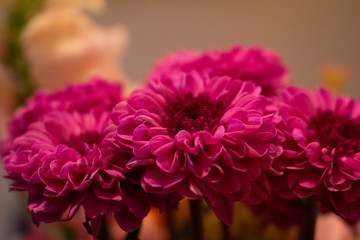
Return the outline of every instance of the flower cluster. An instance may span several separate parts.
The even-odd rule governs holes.
[[[10,137],[2,143],[2,152],[4,167],[13,183],[10,189],[29,192],[28,206],[36,223],[71,219],[82,206],[87,217],[91,220],[94,237],[99,233],[102,215],[113,214],[119,226],[126,231],[136,231],[152,206],[164,211],[174,208],[180,199],[205,200],[219,219],[227,225],[233,221],[233,202],[238,201],[263,205],[253,208],[257,213],[271,207],[278,217],[292,209],[299,216],[299,198],[316,197],[325,209],[333,211],[349,221],[357,221],[360,216],[360,117],[359,103],[347,97],[335,97],[323,89],[314,92],[294,87],[287,87],[288,75],[278,56],[268,50],[255,47],[247,49],[236,47],[228,51],[192,52],[181,52],[171,55],[158,63],[148,77],[145,87],[135,91],[126,99],[121,98],[121,88],[118,84],[97,80],[80,85],[74,85],[53,94],[38,93],[16,112],[9,126]],[[267,220],[272,220],[287,228],[292,224],[299,224],[296,218],[284,224],[267,216]]]
[[[125,101],[115,107],[112,114],[112,119],[117,128],[117,132],[114,140],[116,144],[134,154],[127,166],[131,168],[141,166],[145,168],[142,176],[141,183],[146,192],[165,194],[177,193],[189,199],[197,199],[204,198],[220,219],[224,222],[229,224],[232,219],[232,201],[241,199],[251,192],[251,182],[259,178],[261,172],[270,168],[273,159],[281,154],[280,141],[275,126],[277,119],[274,112],[266,108],[271,104],[264,96],[260,95],[260,89],[252,83],[231,79],[225,76],[206,79],[196,73],[190,74],[183,73],[159,79],[156,84],[149,83],[150,89],[140,90],[134,93]]]
[[[211,77],[218,76],[227,76],[233,79],[239,79],[243,81],[249,81],[254,83],[262,88],[262,95],[271,96],[278,95],[281,91],[288,83],[288,73],[286,68],[282,63],[279,57],[270,50],[259,47],[241,48],[243,47],[234,47],[227,51],[211,51],[202,53],[193,51],[183,51],[172,54],[159,61],[147,78],[149,82],[155,81],[159,76],[163,76],[175,72],[188,72],[195,71],[203,75],[207,75]]]
[[[99,80],[95,80],[87,84],[70,86],[64,90],[53,94],[39,93],[29,100],[26,105],[17,111],[10,125],[10,136],[8,140],[7,149],[3,150],[3,162],[9,178],[14,180],[11,190],[27,191],[29,195],[28,205],[33,217],[34,223],[59,221],[72,218],[81,206],[85,209],[86,216],[92,221],[94,236],[99,231],[101,224],[101,215],[113,213],[118,223],[123,229],[131,231],[139,227],[142,219],[147,213],[149,206],[145,204],[134,206],[132,205],[145,197],[135,184],[128,183],[131,178],[126,178],[126,162],[131,157],[121,153],[115,156],[115,152],[105,139],[108,131],[110,111],[122,99],[120,85]]]
[[[360,177],[360,113],[359,103],[347,97],[336,97],[323,88],[314,92],[294,87],[289,87],[284,92],[280,104],[280,114],[283,119],[283,130],[286,134],[287,138],[286,144],[283,144],[284,151],[281,157],[286,169],[282,177],[287,184],[283,189],[287,188],[295,195],[300,198],[304,198],[314,196],[322,202],[323,207],[333,211],[349,221],[354,222],[360,218],[359,203],[360,193],[358,189]]]

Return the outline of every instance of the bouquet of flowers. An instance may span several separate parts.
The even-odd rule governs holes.
[[[352,224],[356,223],[360,217],[360,150],[360,103],[346,96],[336,96],[324,88],[313,91],[289,85],[287,69],[275,53],[261,47],[246,47],[236,46],[228,50],[217,50],[204,52],[183,51],[172,54],[159,61],[145,80],[144,86],[125,96],[120,83],[97,78],[88,82],[69,85],[63,89],[51,93],[38,91],[14,114],[8,126],[8,136],[1,144],[1,156],[8,178],[12,180],[11,190],[28,192],[28,207],[35,225],[72,219],[82,208],[85,214],[83,221],[87,231],[97,239],[109,239],[105,216],[113,216],[119,227],[129,233],[126,239],[136,239],[143,220],[153,207],[164,213],[174,210],[182,199],[189,199],[192,233],[192,239],[203,239],[202,202],[206,204],[222,223],[229,226],[234,220],[234,202],[241,202],[250,205],[252,210],[258,214],[271,210],[275,213],[266,219],[286,228],[294,224],[300,224],[299,239],[313,239],[315,219],[318,212],[333,212]],[[224,239],[229,238],[228,228],[224,226]],[[281,213],[286,216],[286,220],[278,218]]]

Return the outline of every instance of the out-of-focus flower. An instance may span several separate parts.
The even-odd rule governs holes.
[[[196,71],[201,74],[208,75],[211,77],[220,76],[228,76],[234,79],[239,79],[245,81],[250,81],[262,87],[262,94],[268,96],[276,95],[288,84],[288,75],[286,67],[281,63],[280,59],[276,54],[269,50],[258,47],[243,48],[239,47],[235,47],[227,51],[211,51],[202,53],[198,52],[184,51],[173,54],[161,60],[154,68],[148,78],[148,82],[156,81],[159,77],[170,74],[174,72],[181,71],[187,72]]]
[[[341,93],[349,77],[349,73],[347,69],[344,67],[336,65],[326,65],[328,66],[324,66],[321,70],[321,76],[326,87],[330,89],[332,92],[337,94]]]
[[[122,79],[124,75],[121,70],[121,60],[127,40],[128,35],[124,27],[120,26],[115,26],[107,28],[100,27],[94,23],[83,13],[79,10],[67,8],[46,11],[37,15],[29,22],[24,31],[22,37],[22,43],[26,57],[29,62],[31,72],[37,84],[42,88],[53,90],[61,88],[70,83],[85,81],[93,77],[99,77],[117,80]]]
[[[97,80],[84,85],[70,86],[64,90],[50,95],[41,93],[30,99],[26,106],[17,111],[14,119],[11,123],[12,129],[10,138],[12,142],[3,154],[4,167],[8,174],[8,178],[15,180],[10,189],[21,191],[27,191],[29,195],[28,206],[32,214],[34,223],[68,220],[74,216],[80,207],[84,207],[87,217],[91,219],[94,236],[98,233],[101,223],[101,215],[108,214],[121,214],[129,222],[126,205],[131,207],[136,203],[134,193],[119,185],[124,178],[126,159],[119,156],[112,158],[108,152],[103,141],[109,121],[109,117],[112,107],[121,100],[121,85]]]
[[[360,142],[360,112],[359,103],[347,97],[334,97],[326,90],[322,89],[312,92],[303,89],[292,87],[285,90],[283,96],[283,102],[279,112],[283,118],[284,130],[288,140],[283,144],[284,150],[282,157],[286,167],[285,174],[286,179],[283,181],[297,197],[302,198],[315,196],[323,203],[323,207],[333,211],[349,221],[357,221],[360,216]]]
[[[342,219],[338,216],[332,213],[327,213],[329,214],[323,214],[318,216],[317,219],[315,235],[315,239],[318,240],[354,240],[356,239],[354,235],[355,235],[353,229]]]
[[[168,233],[166,228],[163,227],[165,227],[163,222],[158,222],[162,220],[159,219],[160,217],[157,209],[152,209],[152,211],[150,211],[148,216],[144,219],[139,237],[140,239],[149,240],[164,240],[169,239]]]
[[[130,169],[145,168],[142,177],[142,186],[146,192],[165,194],[177,193],[189,199],[197,199],[204,198],[220,219],[228,224],[232,221],[233,213],[232,206],[234,200],[239,200],[249,194],[251,182],[259,178],[261,172],[269,169],[272,165],[273,158],[281,154],[282,150],[279,145],[278,132],[274,126],[278,119],[273,113],[267,109],[269,102],[265,97],[260,95],[261,89],[252,83],[233,80],[228,77],[221,77],[210,80],[196,73],[180,73],[166,77],[162,77],[156,82],[149,83],[149,89],[135,91],[127,100],[122,102],[115,107],[111,117],[117,128],[113,141],[121,149],[135,155],[127,165]]]
[[[71,8],[86,9],[96,13],[100,13],[103,12],[106,7],[106,1],[104,0],[47,0],[46,3],[46,8],[49,9],[67,8]]]

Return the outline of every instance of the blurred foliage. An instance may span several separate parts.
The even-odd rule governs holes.
[[[251,211],[248,206],[242,203],[238,202],[235,205],[235,219],[234,223],[230,228],[232,239],[251,240],[292,240],[296,239],[298,228],[294,227],[286,231],[280,229],[276,226],[274,224],[270,224],[264,227],[261,223],[259,216],[255,216]]]
[[[13,6],[9,15],[6,32],[7,36],[5,48],[6,49],[4,63],[5,65],[12,75],[12,76],[21,88],[17,100],[18,100],[18,104],[22,104],[35,90],[35,86],[31,78],[29,71],[28,64],[24,57],[23,52],[20,41],[22,31],[28,22],[35,13],[42,9],[45,0],[16,0],[16,2]]]
[[[299,228],[294,226],[288,230],[282,230],[273,224],[263,226],[258,216],[254,215],[247,205],[239,202],[235,202],[234,223],[228,228],[230,239],[243,240],[296,240]],[[179,209],[171,213],[176,234],[169,239],[176,240],[186,240],[190,234],[191,227],[190,224],[190,215],[188,207],[188,200],[182,200],[179,205]],[[210,208],[205,203],[204,206],[203,217],[204,221],[205,239],[210,240],[216,240],[221,239],[223,229],[223,225]],[[166,220],[164,219],[163,227],[167,228]]]

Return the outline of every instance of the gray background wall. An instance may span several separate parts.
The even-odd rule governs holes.
[[[168,53],[181,49],[195,49],[199,50],[216,48],[227,49],[236,44],[247,46],[254,45],[262,45],[277,52],[289,68],[291,75],[291,82],[296,85],[313,89],[320,84],[320,76],[319,72],[323,65],[332,64],[343,66],[349,69],[350,77],[350,82],[344,92],[354,97],[360,97],[360,46],[360,0],[291,1],[279,0],[223,0],[184,0],[180,1],[160,0],[135,0],[131,1],[109,0],[106,14],[98,18],[104,24],[121,23],[129,28],[130,38],[130,44],[124,60],[126,70],[132,79],[142,81],[156,60]]]

